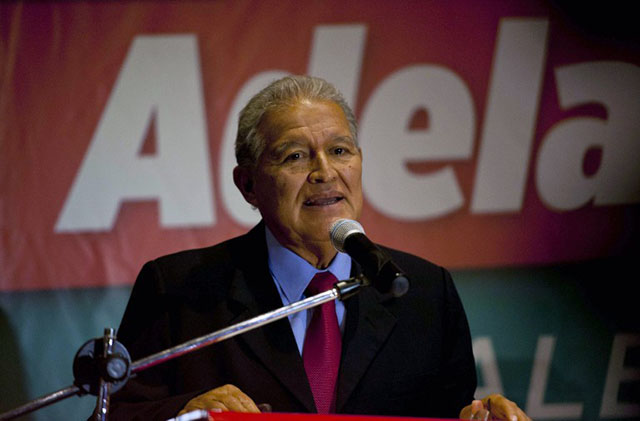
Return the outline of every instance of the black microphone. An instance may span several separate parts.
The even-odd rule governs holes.
[[[333,245],[338,251],[346,253],[359,263],[362,267],[364,274],[381,293],[390,293],[397,298],[403,295],[409,290],[409,280],[401,269],[397,267],[388,254],[378,247],[366,237],[363,227],[357,221],[346,219],[340,219],[333,223],[330,229],[330,237]]]

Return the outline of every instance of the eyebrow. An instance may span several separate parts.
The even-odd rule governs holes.
[[[290,148],[297,147],[306,147],[307,142],[294,138],[286,140],[279,144],[269,151],[269,155],[276,157],[281,156],[284,152]],[[337,136],[330,141],[338,143],[348,143],[352,145],[357,147],[357,143],[349,136]]]
[[[292,147],[298,146],[302,146],[304,145],[302,141],[296,140],[288,140],[279,144],[270,151],[270,155],[273,156],[278,156],[282,154],[283,152]]]
[[[349,136],[338,136],[332,139],[332,140],[336,142],[345,142],[350,143],[357,146],[357,144],[355,140]]]

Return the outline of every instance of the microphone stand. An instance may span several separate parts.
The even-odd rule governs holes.
[[[104,421],[108,420],[109,396],[124,386],[131,375],[180,356],[233,337],[297,313],[337,299],[342,301],[356,294],[362,286],[370,286],[370,281],[362,274],[352,278],[337,282],[332,289],[233,325],[132,362],[126,349],[116,338],[114,328],[105,328],[103,337],[90,340],[81,347],[75,356],[73,366],[74,384],[47,395],[43,396],[10,411],[0,414],[0,421],[10,420],[60,401],[72,396],[90,394],[97,396],[96,407],[92,416],[94,420]]]

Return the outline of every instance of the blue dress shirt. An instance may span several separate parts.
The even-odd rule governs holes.
[[[339,252],[326,270],[319,270],[295,253],[280,244],[267,227],[265,227],[266,239],[268,254],[268,266],[284,305],[288,305],[305,298],[304,292],[313,277],[316,273],[328,270],[339,280],[344,280],[349,278],[351,270],[351,258],[346,254]],[[307,327],[311,319],[313,309],[292,314],[288,317],[292,328],[299,351],[301,356]],[[344,304],[336,299],[336,312],[341,331],[344,331],[345,309]]]

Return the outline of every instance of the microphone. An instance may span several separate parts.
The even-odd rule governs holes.
[[[367,238],[361,225],[357,221],[346,219],[340,219],[333,223],[330,229],[330,236],[332,244],[337,250],[348,254],[362,266],[364,274],[381,293],[390,293],[395,297],[399,297],[405,294],[409,288],[409,280],[401,269],[397,267],[388,254],[382,250]]]

